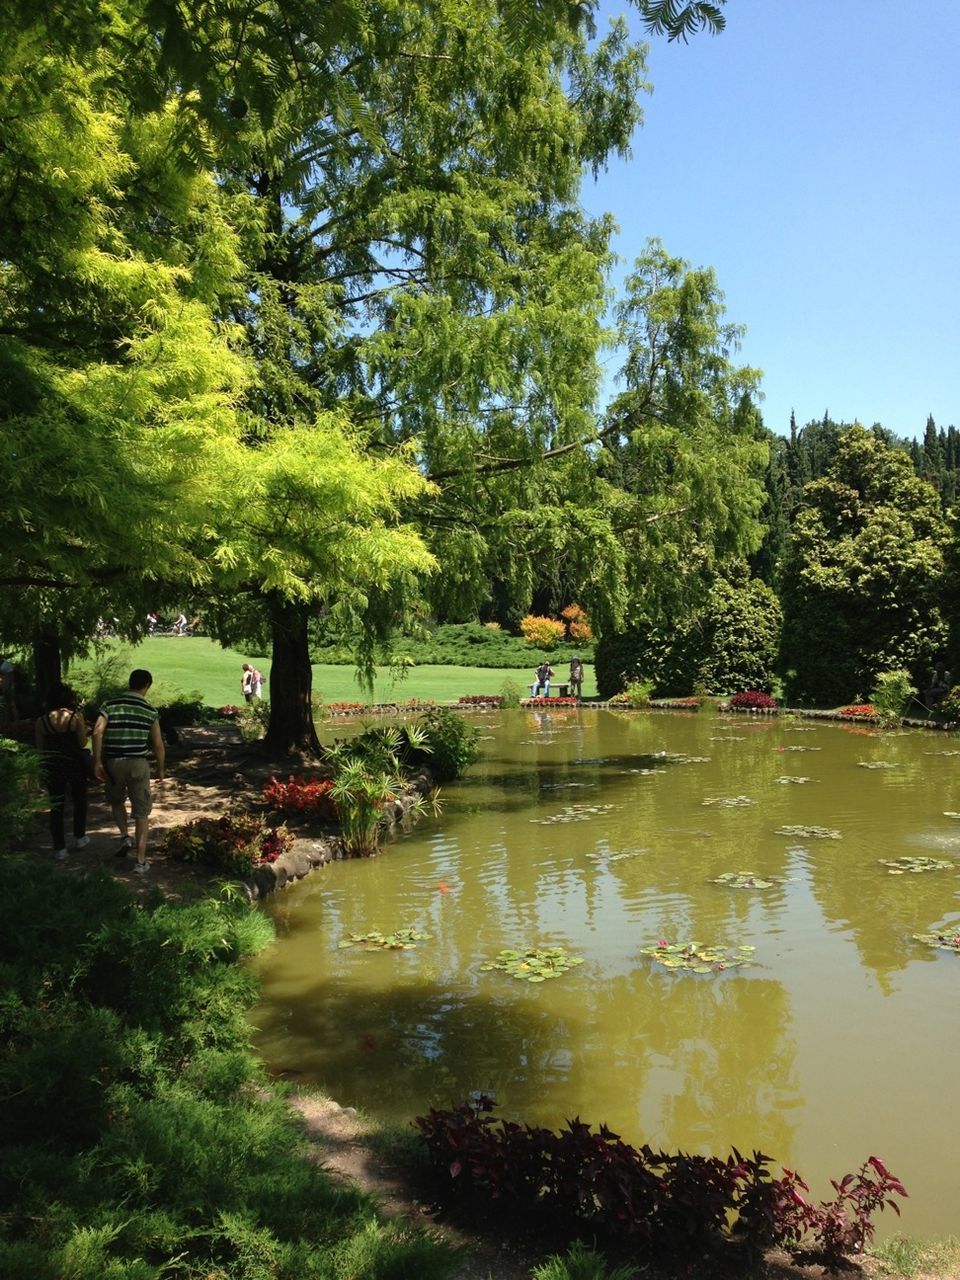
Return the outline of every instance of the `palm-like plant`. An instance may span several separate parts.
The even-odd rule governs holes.
[[[398,754],[406,743],[423,750],[429,750],[425,735],[415,726],[408,726],[405,732],[396,727],[366,728],[358,738],[338,744],[327,751],[327,758],[334,768],[334,779],[329,794],[338,807],[344,849],[352,856],[368,856],[378,852],[381,832],[384,825],[384,807],[389,803],[395,803],[407,789]],[[426,806],[418,796],[411,806],[411,812],[422,812]]]

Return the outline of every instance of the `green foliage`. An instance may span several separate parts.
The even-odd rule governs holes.
[[[423,1232],[380,1223],[365,1197],[332,1181],[300,1152],[301,1137],[289,1111],[250,1051],[246,1014],[257,993],[253,977],[238,961],[264,947],[273,935],[268,919],[235,896],[178,907],[152,898],[138,903],[109,876],[65,877],[44,864],[0,861],[0,977],[6,995],[0,1013],[0,1092],[18,1102],[0,1112],[0,1194],[6,1209],[0,1228],[0,1273],[11,1280],[67,1276],[85,1280],[158,1280],[168,1274],[252,1280],[314,1280],[316,1276],[439,1277],[450,1268],[447,1249]]]
[[[402,636],[404,653],[418,666],[427,664],[484,667],[505,667],[530,668],[540,657],[526,640],[499,629],[475,622],[441,624],[423,634]],[[313,662],[353,664],[357,640],[353,640],[311,646],[311,658]],[[559,643],[545,655],[554,664],[566,662],[576,653],[586,661],[592,657],[592,646],[573,643]]]
[[[596,649],[597,684],[602,696],[612,696],[638,677],[650,677],[655,696],[681,696],[699,688],[718,694],[772,687],[781,633],[781,610],[773,591],[758,579],[749,577],[741,565],[732,565],[725,576],[715,579],[699,606],[668,621],[635,623],[627,632],[603,636]]]
[[[170,857],[189,863],[199,863],[224,870],[235,876],[249,876],[262,861],[272,861],[292,843],[292,839],[283,827],[267,830],[260,816],[229,812],[217,818],[202,817],[173,828],[163,838],[163,849]]]
[[[949,722],[960,721],[960,685],[956,685],[950,691],[948,695],[934,706],[933,711],[934,716]]]
[[[905,670],[879,671],[869,698],[881,725],[898,725],[906,713],[911,699],[919,692],[911,682],[909,672]]]
[[[617,701],[621,701],[635,709],[641,709],[649,706],[654,687],[653,681],[640,679],[630,681],[620,694],[615,696]]]
[[[506,679],[501,686],[501,706],[507,708],[515,708],[519,706],[523,695],[523,691],[517,683],[511,679]]]
[[[264,737],[269,723],[270,704],[267,700],[255,699],[251,702],[240,705],[236,719],[243,741],[248,742],[259,741]]]
[[[423,749],[429,752],[429,768],[438,782],[450,781],[460,777],[464,770],[479,757],[479,729],[456,712],[448,708],[436,708],[420,718],[416,727],[422,736]]]
[[[903,669],[914,673],[930,667],[942,646],[946,630],[937,605],[944,567],[945,529],[936,492],[914,475],[909,456],[856,425],[841,433],[834,458],[825,476],[807,485],[789,540],[783,572],[784,625],[781,662],[789,674],[785,696],[792,702],[837,706],[870,690],[880,672]]]
[[[635,1267],[627,1265],[609,1269],[604,1257],[577,1240],[567,1251],[565,1255],[555,1255],[532,1271],[532,1280],[636,1280],[639,1273]]]
[[[36,816],[46,805],[46,800],[42,793],[40,783],[39,757],[33,747],[0,736],[0,848],[6,847],[29,830]]]

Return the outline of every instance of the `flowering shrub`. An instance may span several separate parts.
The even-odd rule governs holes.
[[[220,714],[222,718],[232,719],[237,717],[240,713],[242,707],[232,704],[228,704],[220,708]]]
[[[460,695],[457,702],[462,705],[486,705],[499,707],[503,700],[502,695],[484,694],[479,695]]]
[[[795,1254],[814,1250],[832,1270],[849,1254],[860,1252],[873,1233],[872,1215],[887,1206],[900,1213],[892,1196],[908,1194],[877,1157],[870,1157],[857,1172],[833,1183],[835,1198],[817,1205],[806,1200],[807,1185],[789,1169],[776,1179],[771,1176],[769,1158],[757,1152],[747,1159],[734,1149],[726,1159],[633,1148],[604,1126],[597,1132],[577,1119],[560,1132],[493,1119],[493,1102],[482,1094],[475,1103],[462,1103],[449,1110],[434,1110],[416,1119],[444,1194],[497,1204],[498,1212],[528,1229],[532,1215],[551,1221],[571,1221],[663,1256],[701,1259],[709,1249],[729,1249],[733,1239],[754,1253],[780,1246]]]
[[[227,814],[218,818],[204,817],[172,829],[164,838],[163,849],[170,856],[181,861],[211,865],[237,875],[250,875],[262,862],[274,862],[292,843],[292,837],[283,826],[269,831],[257,815]]]
[[[525,705],[531,707],[549,707],[554,708],[560,706],[578,706],[578,699],[574,697],[553,697],[549,698],[539,697],[533,697],[525,700]]]
[[[869,703],[846,706],[839,709],[842,717],[865,719],[875,719],[877,715],[875,707]]]
[[[669,709],[699,709],[703,702],[702,698],[694,696],[686,697],[653,699],[650,704],[651,706]]]
[[[521,633],[527,642],[539,648],[547,650],[552,649],[563,640],[565,631],[564,623],[554,619],[535,615],[528,615],[521,621],[520,626]]]
[[[361,712],[365,710],[365,704],[357,702],[335,702],[326,705],[326,711],[334,713],[343,714],[355,712]]]
[[[263,801],[273,810],[286,814],[332,817],[336,811],[329,794],[333,784],[332,778],[305,777],[291,774],[284,782],[272,776],[263,791]]]
[[[777,702],[770,695],[760,691],[748,690],[734,694],[729,700],[728,705],[731,709],[752,710],[771,710],[777,708]]]
[[[579,643],[590,643],[593,639],[593,632],[586,611],[576,603],[572,603],[561,611],[561,617],[565,620],[569,637],[573,641]]]

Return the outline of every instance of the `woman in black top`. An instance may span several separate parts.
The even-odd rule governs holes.
[[[87,764],[86,760],[87,730],[83,716],[76,710],[76,697],[66,686],[60,685],[53,688],[47,700],[47,712],[37,719],[35,729],[36,745],[40,754],[43,779],[50,797],[50,829],[56,858],[61,860],[67,857],[64,820],[65,800],[68,788],[72,799],[74,848],[83,848],[89,842],[85,833],[87,809]]]

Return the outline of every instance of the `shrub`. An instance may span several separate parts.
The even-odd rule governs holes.
[[[649,680],[634,680],[628,684],[621,694],[617,695],[614,701],[623,703],[635,709],[639,709],[649,706],[653,689],[653,682]]]
[[[936,717],[949,722],[960,720],[960,684],[952,688],[947,696],[934,706],[933,713]]]
[[[593,631],[586,612],[579,604],[573,603],[561,611],[561,617],[565,620],[568,635],[570,640],[576,643],[590,643],[593,639]]]
[[[454,711],[447,708],[435,708],[417,721],[415,727],[422,736],[422,750],[429,752],[429,763],[431,771],[438,782],[451,781],[461,776],[465,769],[479,757],[479,730]]]
[[[502,695],[480,694],[478,695],[460,695],[458,699],[459,704],[465,706],[475,705],[480,706],[488,706],[499,707],[502,703]]]
[[[777,701],[768,694],[758,690],[747,690],[735,694],[728,700],[728,706],[733,709],[746,710],[772,710],[777,708]]]
[[[244,742],[258,741],[264,737],[269,723],[269,702],[255,699],[252,703],[243,705],[239,710],[236,720]]]
[[[505,708],[515,708],[519,706],[522,696],[522,691],[519,685],[511,679],[507,678],[503,682],[501,686],[501,705]]]
[[[877,715],[875,707],[869,703],[850,705],[840,708],[840,715],[847,718],[866,719],[876,719]]]
[[[807,1186],[794,1172],[785,1170],[779,1180],[770,1176],[770,1158],[756,1152],[747,1160],[735,1148],[726,1159],[632,1148],[604,1126],[597,1131],[575,1119],[559,1132],[493,1119],[493,1101],[482,1095],[473,1103],[462,1103],[449,1110],[433,1110],[415,1120],[441,1182],[441,1194],[499,1206],[501,1215],[512,1214],[518,1226],[529,1231],[531,1219],[584,1227],[619,1243],[641,1244],[659,1257],[702,1261],[704,1254],[738,1240],[750,1253],[781,1246],[794,1253],[816,1250],[830,1268],[838,1265],[847,1254],[860,1252],[873,1233],[873,1214],[887,1206],[900,1212],[892,1196],[906,1196],[904,1188],[877,1157],[870,1157],[857,1172],[833,1183],[835,1199],[815,1206],[806,1199]]]
[[[268,831],[260,817],[253,815],[227,814],[218,818],[203,817],[174,828],[165,836],[162,847],[169,856],[190,863],[200,863],[221,869],[238,876],[250,875],[260,863],[274,861],[292,842],[292,836],[282,827]]]
[[[564,638],[565,628],[563,623],[554,619],[535,615],[528,615],[521,620],[520,629],[525,640],[530,644],[540,649],[549,650],[555,647]]]
[[[265,804],[274,811],[287,815],[333,817],[337,813],[330,794],[333,783],[331,778],[306,777],[290,774],[285,782],[272,776],[263,789],[263,799]]]
[[[911,700],[918,691],[911,683],[909,674],[905,669],[883,671],[877,675],[870,698],[881,724],[891,725],[900,723]]]
[[[35,816],[46,807],[47,801],[40,788],[39,756],[32,746],[0,737],[0,847],[23,834],[29,829]]]
[[[443,623],[419,636],[403,636],[403,651],[419,665],[427,664],[495,668],[526,668],[530,661],[530,645],[522,637],[486,623]],[[340,644],[311,649],[312,661],[355,665],[355,647]],[[593,648],[591,643],[562,641],[547,655],[554,664],[565,662],[577,652],[585,662],[592,660]]]

